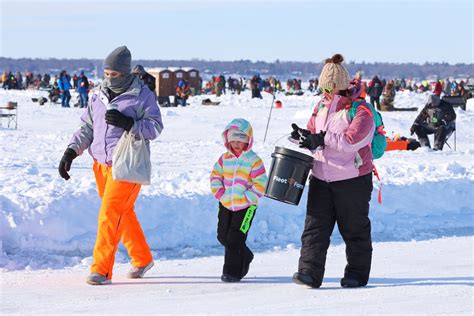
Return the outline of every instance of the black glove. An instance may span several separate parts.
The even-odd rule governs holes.
[[[293,130],[291,133],[291,138],[296,139],[294,140],[300,141],[300,139],[303,135],[305,137],[311,134],[311,133],[309,130],[300,128],[294,123],[290,126],[292,126]]]
[[[418,126],[419,125],[415,123],[411,126],[410,131],[410,135],[413,135],[415,132]]]
[[[320,146],[324,147],[324,137],[326,133],[327,132],[321,131],[319,132],[321,133],[306,135],[308,136],[302,136],[300,143],[300,148],[306,148],[310,150],[314,150],[318,147]]]
[[[70,170],[73,159],[74,159],[78,156],[76,152],[72,149],[68,148],[64,153],[62,158],[61,159],[58,169],[60,176],[66,180],[68,180],[70,177],[68,173],[69,169]]]
[[[417,141],[413,139],[409,139],[408,145],[407,146],[407,150],[415,150],[420,147],[421,147],[421,146],[420,142]]]
[[[111,109],[113,110],[107,110],[106,114],[105,115],[105,119],[106,123],[115,126],[122,128],[127,131],[129,131],[132,127],[134,123],[134,119],[130,117],[124,115],[116,109]]]

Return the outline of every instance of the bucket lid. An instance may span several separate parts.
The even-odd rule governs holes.
[[[274,153],[282,154],[283,155],[288,156],[305,161],[305,162],[312,163],[314,159],[313,158],[313,157],[293,150],[282,147],[275,146]]]

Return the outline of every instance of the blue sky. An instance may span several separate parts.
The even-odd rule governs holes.
[[[423,1],[419,0],[379,1],[277,1],[179,1],[155,1],[149,0],[127,1],[90,0],[46,1],[1,0],[1,31],[0,52],[2,57],[75,58],[103,58],[117,46],[127,45],[132,52],[133,59],[180,59],[233,60],[248,59],[254,61],[310,61],[319,62],[337,52],[342,53],[348,61],[363,62],[426,62],[473,63],[473,0]]]

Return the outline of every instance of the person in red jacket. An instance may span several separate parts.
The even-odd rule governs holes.
[[[186,106],[186,102],[190,94],[190,92],[188,84],[184,80],[180,80],[176,89],[175,100],[175,106],[177,106],[179,104],[183,106]]]
[[[441,93],[443,89],[442,85],[439,79],[438,79],[436,83],[435,82],[434,91],[433,93],[437,96],[440,97]]]

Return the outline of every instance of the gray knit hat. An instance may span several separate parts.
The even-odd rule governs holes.
[[[348,89],[350,80],[349,78],[349,74],[346,68],[341,64],[344,60],[343,56],[339,54],[335,54],[332,58],[326,59],[326,63],[323,67],[319,80],[319,87],[324,88],[336,90],[344,90]]]
[[[440,97],[436,96],[438,95],[432,94],[430,95],[429,95],[428,99],[427,104],[430,104],[435,107],[439,106],[440,102],[441,102]]]
[[[131,73],[131,54],[126,46],[121,46],[112,51],[104,60],[104,69],[109,69],[121,72],[123,75],[127,75]]]

